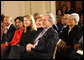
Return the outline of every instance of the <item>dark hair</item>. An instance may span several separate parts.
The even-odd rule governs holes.
[[[61,9],[57,9],[56,12],[56,16],[59,10],[60,10],[63,17],[63,13]]]
[[[4,21],[4,17],[5,17],[2,13],[1,16],[1,21],[3,22]]]
[[[78,12],[79,16],[83,15],[83,10],[79,10]]]
[[[41,17],[39,17],[34,20],[37,21],[37,19],[41,19]]]
[[[23,18],[25,17],[20,16],[18,17],[16,17],[14,21],[15,23],[17,19],[18,19],[23,22]]]
[[[68,2],[71,4],[71,1],[65,1]]]
[[[63,7],[66,7],[66,5],[63,5],[61,8],[62,11]]]
[[[34,16],[39,15],[39,13],[35,13]]]

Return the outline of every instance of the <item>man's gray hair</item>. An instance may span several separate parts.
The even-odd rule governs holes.
[[[55,18],[53,14],[51,13],[48,14],[44,16],[49,16],[49,20],[53,22],[54,25],[55,21]]]

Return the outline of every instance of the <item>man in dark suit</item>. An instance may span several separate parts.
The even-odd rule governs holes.
[[[10,57],[8,58],[13,59],[22,59],[20,58],[27,59],[51,59],[53,56],[54,51],[57,43],[59,39],[59,37],[57,31],[53,29],[52,24],[53,26],[53,20],[54,20],[52,16],[54,15],[50,16],[52,15],[47,15],[43,17],[42,16],[43,26],[44,29],[42,31],[33,42],[33,44],[29,43],[31,44],[26,44],[28,45],[24,48],[25,47],[21,48],[23,47],[19,48],[21,47],[16,48],[18,47],[14,47],[15,51],[14,49],[12,53],[10,53]]]
[[[2,42],[0,43],[5,43],[6,41],[9,42],[11,41],[14,35],[14,33],[16,29],[16,28],[13,24],[12,17],[6,16],[5,15],[4,21],[4,25],[8,28],[6,28],[2,37]]]
[[[67,8],[65,12],[67,14],[75,13],[76,12],[72,9],[71,8],[71,3],[72,2],[68,1],[66,3],[66,8]]]

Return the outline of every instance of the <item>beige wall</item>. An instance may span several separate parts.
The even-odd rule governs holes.
[[[12,16],[14,18],[18,16],[23,16],[28,14],[32,14],[32,15],[37,12],[44,15],[47,13],[45,12],[49,12],[53,13],[54,17],[56,12],[54,11],[56,11],[55,8],[56,4],[55,6],[55,1],[1,1],[1,14],[7,15],[8,16]]]
[[[72,8],[80,7],[79,8],[83,9],[82,3],[84,2],[82,1],[72,1],[76,4],[73,5],[76,5]],[[62,7],[62,6],[66,4],[66,1],[55,1],[57,2],[56,5],[57,10],[58,9]]]

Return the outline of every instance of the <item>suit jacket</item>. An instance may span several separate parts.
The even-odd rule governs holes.
[[[78,26],[80,27],[79,31],[76,36],[73,42],[73,43],[78,44],[79,42],[79,41],[83,35],[83,26]]]
[[[23,31],[20,42],[18,43],[22,46],[25,46],[30,43],[32,43],[32,42],[35,37],[35,32],[37,31],[33,30],[35,31],[31,31],[31,27],[27,27],[27,30],[25,34],[24,31]]]
[[[9,42],[11,41],[14,35],[14,31],[15,32],[17,28],[12,24],[11,25],[9,29],[6,34],[3,34],[2,38],[2,42],[0,43],[5,43],[6,41]]]
[[[58,29],[57,25],[53,24],[52,28],[53,27],[58,33]]]
[[[59,34],[61,30],[63,26],[64,25],[60,22],[57,22],[58,32]]]
[[[75,39],[77,39],[79,31],[80,31],[80,27],[76,25],[75,25],[69,33],[68,35],[69,27],[68,25],[63,31],[61,31],[63,32],[59,34],[61,39],[65,41],[67,44],[68,45],[73,46],[75,41],[78,41]]]
[[[55,47],[59,39],[58,33],[51,27],[51,28],[47,30],[41,38],[39,38],[39,42],[37,46],[34,48],[33,48],[31,53],[25,52],[27,53],[23,54],[23,57],[27,59],[51,59],[51,58],[53,55]]]
[[[64,12],[67,14],[75,13],[75,11],[71,9],[69,11],[67,10]]]

